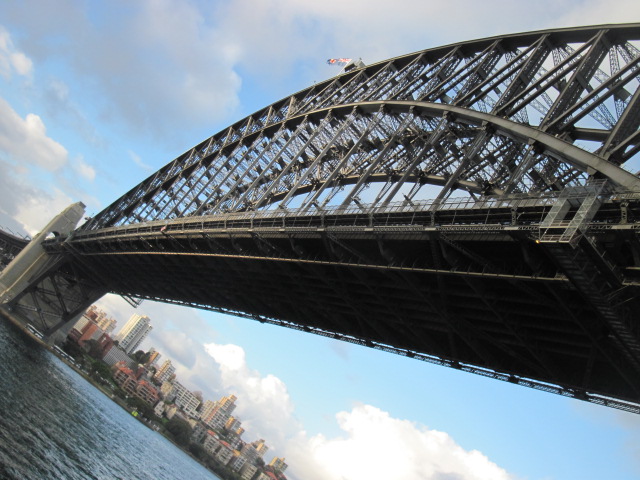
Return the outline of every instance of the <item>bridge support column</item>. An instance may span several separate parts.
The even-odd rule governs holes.
[[[47,255],[42,246],[43,242],[50,233],[56,236],[68,235],[76,226],[84,214],[85,210],[85,205],[79,202],[68,207],[50,221],[9,264],[0,274],[0,304],[8,303],[27,288],[32,277],[44,269],[51,261],[51,257]]]
[[[34,237],[0,274],[0,307],[9,312],[14,319],[24,324],[31,323],[53,342],[56,331],[63,336],[73,323],[92,303],[103,295],[106,291],[99,283],[88,282],[69,261],[70,254],[48,254],[43,247],[43,241],[51,234],[57,237],[66,237],[73,231],[85,213],[85,206],[79,202],[70,206],[51,220],[43,230]]]

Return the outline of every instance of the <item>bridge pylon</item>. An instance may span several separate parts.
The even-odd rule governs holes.
[[[69,259],[69,255],[50,255],[43,248],[42,243],[50,237],[60,239],[69,238],[84,214],[86,205],[79,202],[71,205],[53,218],[20,252],[0,273],[0,307],[14,319],[24,324],[31,323],[48,337],[57,332],[64,335],[68,329],[90,304],[102,296],[105,291],[101,288],[96,288],[78,281],[71,270],[65,267]]]

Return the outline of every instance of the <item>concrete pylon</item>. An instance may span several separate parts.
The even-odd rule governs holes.
[[[9,264],[0,274],[0,304],[6,304],[24,291],[30,284],[31,279],[48,266],[50,258],[41,245],[50,233],[56,236],[65,236],[72,232],[83,217],[85,212],[85,205],[79,201],[68,207],[50,221]]]

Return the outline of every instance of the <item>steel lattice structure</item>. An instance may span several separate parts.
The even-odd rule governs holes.
[[[638,150],[638,69],[640,58],[636,45],[638,25],[562,30],[500,37],[432,49],[358,69],[316,85],[272,105],[229,127],[186,152],[107,208],[85,227],[93,229],[144,221],[289,206],[298,195],[307,194],[299,203],[304,209],[339,203],[346,206],[363,195],[363,190],[376,181],[385,184],[375,197],[366,199],[371,206],[385,205],[394,200],[411,201],[425,184],[442,185],[436,199],[445,199],[458,188],[473,195],[560,190],[565,186],[584,183],[593,170],[628,188],[638,189],[638,179],[612,167],[625,164]],[[404,185],[412,185],[409,191],[397,196]],[[342,197],[336,194],[349,186]]]
[[[632,172],[640,149],[640,24],[563,29],[496,37],[430,49],[351,70],[270,105],[195,146],[125,194],[67,238],[47,242],[44,247],[57,262],[13,305],[44,317],[69,318],[75,310],[64,306],[65,291],[74,296],[73,279],[89,293],[75,296],[74,305],[81,305],[101,291],[216,310],[337,338],[513,382],[640,413],[640,346],[638,289],[640,265],[640,178]]]

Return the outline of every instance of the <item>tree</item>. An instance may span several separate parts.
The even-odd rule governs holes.
[[[193,456],[199,460],[202,460],[206,458],[207,454],[207,453],[203,446],[199,444],[195,443],[190,443],[189,447],[189,451],[193,454]]]
[[[149,360],[151,353],[152,352],[145,352],[142,350],[138,350],[133,354],[132,358],[134,358],[138,364],[146,364]]]
[[[176,442],[180,445],[184,447],[188,446],[190,442],[192,430],[190,425],[187,422],[176,417],[174,417],[166,424],[166,428]]]
[[[78,361],[82,361],[85,353],[79,345],[71,340],[67,338],[67,339],[63,345],[62,348],[66,353]]]
[[[155,414],[154,410],[148,403],[141,399],[137,397],[130,397],[127,402],[129,406],[134,408],[143,416],[149,420],[154,421],[159,421]]]
[[[97,360],[92,363],[90,371],[90,375],[97,380],[103,379],[108,382],[112,382],[112,373],[110,368],[104,361]]]

